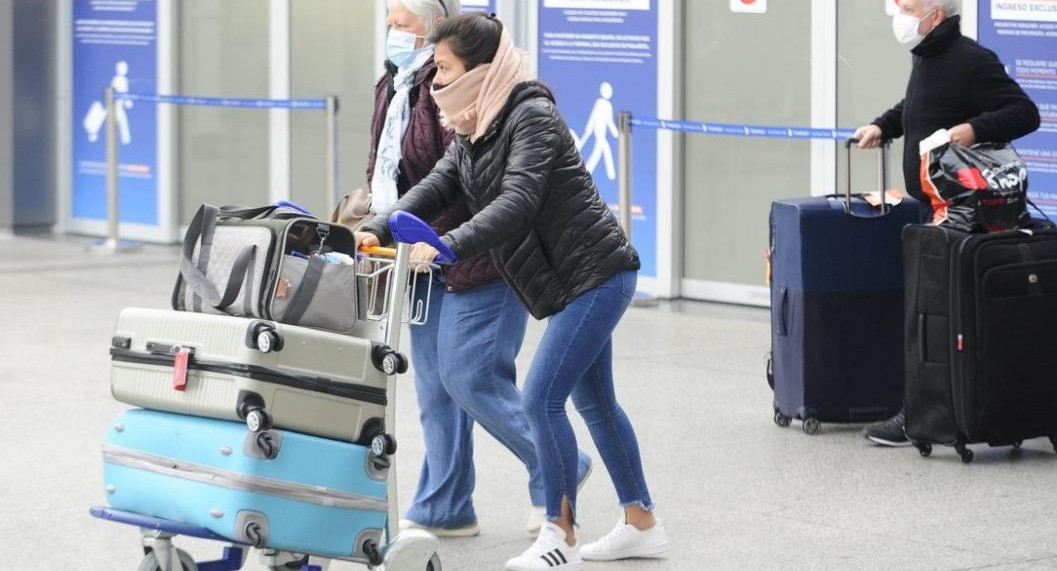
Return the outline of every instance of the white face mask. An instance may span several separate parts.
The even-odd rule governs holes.
[[[923,41],[925,36],[918,31],[921,22],[936,11],[933,10],[921,18],[916,18],[910,15],[899,12],[893,16],[892,26],[894,35],[899,42],[912,50]]]

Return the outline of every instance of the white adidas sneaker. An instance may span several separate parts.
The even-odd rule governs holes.
[[[598,561],[609,561],[633,558],[663,558],[668,556],[668,544],[665,531],[659,518],[653,527],[647,530],[640,530],[633,526],[626,523],[622,515],[616,526],[607,534],[596,541],[582,547],[581,552],[583,560]]]
[[[583,560],[578,546],[569,546],[566,542],[566,532],[553,523],[548,521],[543,524],[536,542],[520,555],[507,561],[505,567],[506,571],[535,571],[539,570],[572,571],[580,571],[583,567]]]

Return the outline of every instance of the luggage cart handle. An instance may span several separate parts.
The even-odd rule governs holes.
[[[886,139],[882,139],[879,149],[878,162],[878,181],[881,210],[880,215],[882,216],[886,214],[888,210],[886,199],[886,192],[888,185],[888,152],[891,145],[891,140]],[[845,200],[847,212],[852,215],[852,207],[851,203],[852,199],[852,146],[860,142],[860,139],[852,137],[847,139],[844,143],[847,164]]]
[[[433,229],[425,222],[416,216],[405,211],[397,210],[390,217],[388,223],[390,231],[397,242],[407,244],[412,244],[424,242],[436,249],[439,253],[435,260],[439,264],[452,264],[456,262],[457,258],[453,251],[444,243]]]
[[[371,246],[367,247],[361,247],[359,251],[367,254],[371,254],[383,257],[391,258],[395,258],[397,252],[395,248],[391,248],[376,246]]]

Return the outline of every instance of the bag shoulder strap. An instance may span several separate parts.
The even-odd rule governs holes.
[[[202,301],[217,309],[222,309],[234,302],[243,286],[250,263],[256,253],[256,246],[249,246],[241,251],[236,258],[228,277],[223,294],[207,279],[208,261],[220,209],[208,204],[203,204],[191,221],[184,239],[180,264],[180,277],[192,291],[194,296],[193,311],[200,311]],[[201,241],[198,263],[193,262],[195,247]]]
[[[322,277],[325,262],[321,255],[315,255],[310,259],[300,284],[293,296],[281,321],[290,324],[297,324],[307,309],[317,290]]]

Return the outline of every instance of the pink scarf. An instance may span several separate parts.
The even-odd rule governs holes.
[[[496,55],[491,63],[479,65],[440,90],[431,89],[431,94],[442,111],[442,120],[451,126],[460,135],[469,136],[470,141],[474,142],[484,135],[505,107],[514,87],[528,79],[525,58],[522,52],[516,48],[508,31],[504,27]]]

